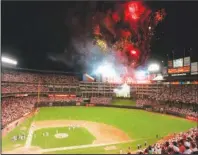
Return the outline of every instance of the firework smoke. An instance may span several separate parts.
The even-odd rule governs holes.
[[[144,63],[148,57],[150,52],[150,44],[156,25],[164,19],[165,15],[164,9],[154,12],[143,3],[139,1],[137,2],[131,1],[133,2],[127,2],[120,4],[114,4],[112,9],[108,9],[96,10],[97,3],[95,2],[87,3],[83,5],[84,9],[81,11],[77,9],[71,11],[66,18],[67,27],[66,27],[72,36],[70,40],[70,47],[67,47],[67,51],[72,51],[73,55],[70,57],[67,52],[58,57],[64,62],[63,55],[67,55],[66,61],[70,61],[69,64],[72,65],[76,65],[81,67],[85,70],[93,70],[95,65],[101,62],[106,61],[111,62],[115,66],[121,66],[115,68],[135,68]],[[53,57],[54,60],[58,60],[58,58]],[[77,58],[72,58],[74,55]]]

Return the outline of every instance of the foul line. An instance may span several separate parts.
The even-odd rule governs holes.
[[[110,143],[96,144],[91,144],[85,145],[75,146],[63,147],[57,148],[45,149],[41,150],[42,153],[47,152],[59,151],[64,150],[70,150],[84,148],[99,147],[100,146],[113,145],[117,144],[126,143],[134,141],[135,140],[131,140],[127,141],[119,142]]]
[[[84,145],[76,146],[62,147],[57,148],[43,149],[41,151],[42,153],[49,152],[57,151],[68,150],[80,149],[85,148],[98,147],[100,146],[113,145],[119,144],[132,142],[145,139],[154,139],[152,138],[139,138],[141,139],[131,140],[119,142],[110,143],[96,144],[92,144]]]

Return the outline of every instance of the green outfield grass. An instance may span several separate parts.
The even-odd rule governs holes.
[[[147,112],[142,110],[128,109],[115,108],[97,107],[48,107],[46,108],[41,108],[37,114],[34,118],[34,121],[51,120],[85,120],[104,123],[114,126],[120,129],[129,135],[135,141],[130,143],[116,145],[117,150],[113,150],[109,151],[104,150],[104,146],[102,147],[89,148],[64,151],[50,152],[48,153],[119,153],[119,149],[124,148],[122,149],[127,149],[128,145],[135,149],[137,144],[143,144],[146,139],[150,144],[155,143],[158,139],[155,138],[157,133],[161,137],[165,136],[171,133],[185,131],[192,127],[196,127],[196,122],[191,122],[184,119],[179,118],[171,116],[158,114],[157,113]],[[9,138],[13,135],[20,131],[19,128],[16,128],[7,136],[3,138],[3,149],[7,148],[12,145]],[[24,123],[20,126],[25,126],[29,127],[29,124]],[[79,140],[84,138],[79,136]],[[76,142],[78,139],[74,138]]]
[[[89,133],[87,129],[80,127],[81,128],[70,129],[70,131],[68,127],[59,127],[55,128],[45,128],[37,130],[34,133],[31,146],[38,146],[44,149],[48,148],[52,148],[70,146],[76,146],[80,145],[91,144],[95,139],[95,137],[91,134]],[[69,135],[67,136],[69,137],[60,139],[55,137],[55,135],[58,130],[58,133],[66,133]],[[43,133],[45,133],[47,132],[50,134],[47,136],[43,136]]]
[[[112,101],[112,105],[122,105],[131,106],[129,105],[134,106],[136,105],[136,102],[134,100],[130,99],[123,99],[125,100],[121,99],[116,99]]]

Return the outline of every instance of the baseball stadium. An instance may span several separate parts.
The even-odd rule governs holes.
[[[1,71],[1,110],[2,154],[198,154],[198,83],[197,22],[195,18],[198,5],[191,3],[187,4],[183,3],[131,1],[98,2],[94,1],[76,2],[57,1],[47,2],[22,2],[3,1],[2,6],[2,42]]]
[[[93,78],[87,74],[84,74],[82,82],[78,79],[79,75],[68,75],[61,73],[9,68],[3,68],[2,73],[2,143],[3,153],[51,153],[55,154],[76,153],[120,153],[121,150],[125,153],[130,150],[135,153],[151,145],[156,144],[160,146],[167,141],[172,141],[181,136],[195,136],[197,123],[197,99],[198,87],[197,82],[193,80],[187,83],[169,82],[162,81],[158,84],[154,79],[147,83],[136,84],[132,83],[113,83],[106,81],[101,82],[93,81]]]

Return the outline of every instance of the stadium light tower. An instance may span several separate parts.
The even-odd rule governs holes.
[[[7,64],[16,66],[17,65],[17,61],[7,57],[2,56],[1,59],[1,60],[3,64]]]
[[[150,64],[148,67],[148,71],[151,72],[157,72],[161,69],[160,68],[159,64]]]

